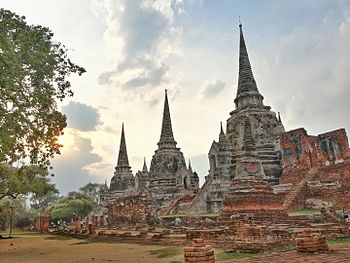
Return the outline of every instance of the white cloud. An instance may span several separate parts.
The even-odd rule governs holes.
[[[82,131],[91,131],[96,130],[97,127],[102,124],[101,120],[100,119],[100,115],[97,109],[89,105],[82,103],[78,102],[70,101],[68,105],[62,107],[62,110],[65,115],[67,115],[67,119],[68,127]]]
[[[215,97],[225,89],[226,85],[226,83],[220,80],[213,80],[215,81],[206,82],[203,86],[200,91],[200,94],[201,100],[213,99]]]
[[[117,1],[101,0],[96,2],[93,6],[96,13],[107,13],[106,20],[107,29],[105,33],[106,41],[110,42],[111,38],[115,46],[116,52],[112,54],[115,59],[116,65],[106,71],[101,73],[99,77],[99,83],[102,84],[122,88],[126,90],[131,89],[133,95],[136,88],[153,88],[169,82],[169,67],[163,60],[170,55],[178,52],[178,41],[181,33],[181,29],[174,25],[174,18],[175,14],[181,6],[182,2],[171,0],[161,0],[153,1],[145,0],[141,1],[137,0],[123,0]],[[145,89],[141,89],[136,92],[146,93]]]

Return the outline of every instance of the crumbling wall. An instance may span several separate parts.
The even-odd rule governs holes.
[[[281,137],[281,144],[283,173],[280,182],[283,184],[294,184],[294,187],[306,180],[308,174],[311,169],[315,170],[315,175],[308,179],[302,190],[298,195],[294,203],[295,208],[308,207],[324,205],[332,205],[342,208],[350,208],[350,175],[350,152],[348,138],[344,129],[340,129],[321,134],[317,136],[309,136],[304,128],[301,128],[284,133]]]
[[[281,180],[281,183],[288,183],[298,181],[300,181],[300,174],[303,174],[305,170],[309,170],[311,168],[317,168],[342,163],[350,159],[350,152],[347,135],[344,129],[340,129],[321,134],[317,136],[309,136],[304,128],[300,128],[282,134],[280,142],[281,146],[283,172]]]
[[[118,197],[112,201],[107,204],[108,212],[108,222],[110,225],[119,226],[125,225],[129,226],[138,225],[151,225],[155,223],[155,217],[156,211],[153,200],[149,193],[144,190],[136,193],[131,193]]]

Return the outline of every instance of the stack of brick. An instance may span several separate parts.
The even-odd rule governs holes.
[[[211,246],[207,245],[205,245],[204,239],[193,239],[192,242],[192,246],[190,247],[185,247],[184,250],[184,257],[185,263],[215,263],[215,258],[214,251]]]
[[[78,216],[75,220],[75,233],[80,233],[81,231],[81,218],[79,217]]]
[[[36,222],[36,229],[37,231],[42,233],[44,232],[48,232],[49,226],[49,217],[47,216],[39,216],[39,217]]]
[[[311,253],[318,252],[328,252],[329,250],[328,246],[326,242],[326,238],[320,233],[319,232],[315,232],[311,229],[306,229],[299,233],[298,233],[295,239],[295,247],[298,252],[307,252]]]

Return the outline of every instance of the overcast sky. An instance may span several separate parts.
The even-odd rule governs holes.
[[[164,90],[168,88],[170,99],[170,108],[175,138],[187,159],[191,157],[192,167],[199,172],[202,183],[208,169],[207,153],[213,140],[218,140],[220,120],[225,123],[233,109],[237,85],[239,36],[238,19],[240,15],[247,46],[254,74],[265,104],[271,106],[273,111],[280,111],[286,130],[305,127],[309,134],[316,134],[343,127],[350,132],[350,51],[350,1],[342,0],[273,0],[267,1],[259,0],[241,1],[223,0],[217,1],[193,0],[0,0],[0,6],[27,17],[27,22],[49,27],[55,33],[55,39],[67,46],[69,56],[78,64],[86,68],[87,72],[83,76],[71,79],[75,96],[59,106],[68,118],[68,127],[65,131],[65,145],[60,156],[54,159],[55,176],[54,180],[62,194],[77,189],[90,181],[97,182],[111,181],[116,163],[120,138],[121,124],[125,123],[126,140],[130,164],[134,173],[142,168],[143,156],[149,164],[160,135]]]

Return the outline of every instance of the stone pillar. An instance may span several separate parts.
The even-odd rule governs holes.
[[[192,263],[196,262],[205,263],[215,263],[215,258],[214,251],[211,246],[207,245],[205,245],[204,240],[205,239],[201,239],[197,238],[199,239],[193,239],[192,242],[192,246],[190,247],[185,247],[184,250],[184,257],[185,263]]]
[[[76,217],[75,222],[75,233],[80,233],[81,231],[81,221],[80,217]]]

